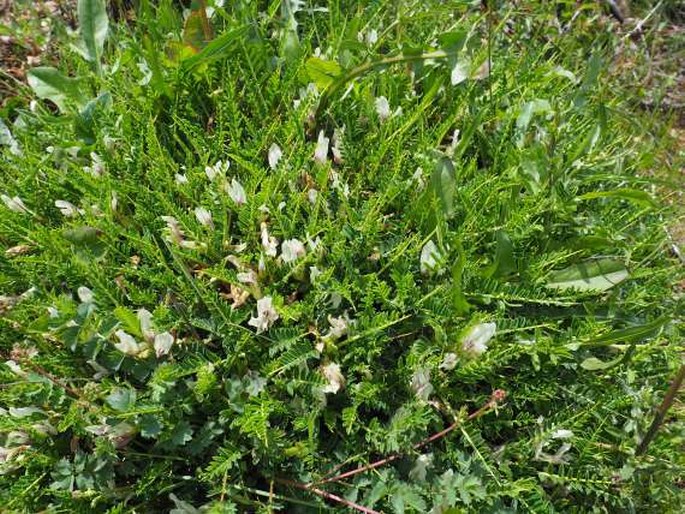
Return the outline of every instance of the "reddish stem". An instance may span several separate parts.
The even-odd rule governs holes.
[[[403,456],[403,453],[396,453],[389,456],[341,474],[321,480],[307,486],[307,490],[312,490],[311,487],[315,484],[323,484],[333,482],[337,482],[355,475],[377,468],[394,461]],[[468,416],[467,419],[469,421],[480,417],[494,408],[506,397],[506,391],[498,389],[494,391],[488,402]],[[418,449],[445,436],[454,430],[461,424],[462,420],[458,420],[441,431],[436,433],[414,445],[413,449]]]
[[[277,482],[303,490],[311,492],[323,498],[337,502],[363,513],[370,514],[381,514],[380,512],[363,506],[323,490],[310,486],[307,484],[297,482],[285,479],[276,479]]]

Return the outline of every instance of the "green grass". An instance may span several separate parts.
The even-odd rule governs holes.
[[[101,59],[96,36],[81,54],[65,43],[58,69],[75,83],[38,69],[4,114],[11,135],[0,155],[3,182],[0,227],[0,347],[5,365],[0,365],[0,503],[9,511],[194,512],[202,506],[212,512],[313,512],[345,508],[340,500],[324,500],[324,491],[378,512],[676,512],[682,501],[683,408],[673,410],[645,456],[634,453],[681,361],[683,297],[673,286],[685,275],[664,230],[676,215],[655,193],[673,185],[650,174],[660,167],[668,129],[638,110],[606,72],[617,40],[597,9],[581,11],[579,31],[558,33],[556,13],[545,3],[483,11],[467,2],[331,2],[326,9],[292,11],[277,2],[228,2],[211,17],[214,40],[203,48],[200,20],[186,22],[171,1],[141,2],[134,23],[110,26]],[[398,453],[403,455],[385,466],[308,489],[307,485]],[[333,147],[317,163],[314,150],[325,136]],[[451,433],[418,449],[416,445],[451,425]],[[207,169],[219,161],[231,164],[210,181]],[[268,158],[274,144],[283,152],[273,170]],[[270,316],[258,316],[257,300],[263,309],[271,298]],[[98,2],[82,0],[98,20]],[[388,99],[389,113],[378,108],[380,96]]]

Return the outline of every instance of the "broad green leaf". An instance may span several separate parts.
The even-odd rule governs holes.
[[[606,191],[598,191],[586,193],[577,197],[577,200],[587,200],[599,198],[615,198],[633,202],[644,207],[657,207],[658,205],[654,198],[648,193],[644,191],[632,189],[616,189],[618,190]]]
[[[594,346],[605,346],[617,343],[623,343],[640,341],[654,335],[665,325],[669,322],[670,318],[665,317],[661,317],[649,323],[613,331],[588,340],[583,344]]]
[[[247,27],[239,27],[239,28],[229,31],[215,38],[198,53],[189,57],[183,61],[183,66],[186,70],[190,71],[201,65],[208,64],[212,62],[229,56],[233,51],[235,45],[243,40]]]
[[[326,60],[315,57],[311,57],[307,61],[305,65],[306,72],[310,81],[314,82],[319,90],[322,91],[331,85],[342,73],[342,68],[337,62],[330,60]]]
[[[99,70],[100,62],[104,47],[104,43],[108,32],[108,19],[104,0],[78,0],[77,10],[79,23],[79,30],[81,38],[80,45],[81,54],[87,61],[91,62],[96,70]]]
[[[600,292],[605,291],[625,280],[629,276],[629,272],[621,262],[613,259],[602,259],[589,261],[572,265],[564,269],[552,272],[549,276],[545,287],[556,289],[575,289],[581,291],[589,291]]]
[[[510,238],[506,232],[498,229],[496,236],[497,244],[493,264],[485,271],[485,276],[489,277],[502,277],[517,271],[517,267],[514,255],[514,248]]]
[[[612,367],[619,363],[624,357],[622,355],[614,359],[606,362],[594,357],[591,357],[584,360],[580,365],[584,369],[590,371],[604,370]]]
[[[51,67],[37,67],[30,70],[27,75],[28,83],[39,98],[49,100],[56,104],[60,111],[64,113],[69,111],[69,104],[73,103],[80,109],[84,107],[88,100],[81,87],[81,82],[77,79],[64,76],[59,70]]]
[[[87,144],[94,144],[96,139],[96,132],[98,115],[112,104],[111,96],[108,92],[104,92],[94,99],[89,101],[79,114],[74,120],[76,135]]]
[[[438,199],[443,214],[448,217],[453,213],[454,207],[454,198],[456,190],[456,177],[454,165],[450,159],[445,156],[440,156],[437,161],[431,179],[431,186],[435,195]]]
[[[115,388],[107,398],[106,401],[109,406],[118,411],[126,411],[134,405],[136,400],[136,394],[134,390],[126,388]]]

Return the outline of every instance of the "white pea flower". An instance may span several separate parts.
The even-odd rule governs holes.
[[[310,274],[310,282],[314,284],[317,280],[317,278],[323,273],[316,266],[312,266],[309,268]]]
[[[375,45],[378,40],[378,34],[376,29],[371,29],[366,35],[366,43],[370,46]]]
[[[553,439],[566,439],[571,438],[575,435],[574,434],[571,430],[565,429],[559,429],[555,431],[549,436]]]
[[[277,239],[273,237],[270,237],[268,231],[266,223],[262,221],[261,226],[261,243],[264,250],[267,256],[275,257],[277,254],[277,248],[279,243]]]
[[[84,286],[80,286],[77,290],[77,294],[79,298],[82,303],[92,303],[94,299],[94,294],[89,288]]]
[[[284,211],[283,210],[286,206],[287,205],[285,201],[281,201],[277,206],[278,211],[280,212]]]
[[[233,178],[230,184],[225,187],[226,191],[230,197],[236,204],[240,206],[246,204],[246,193],[243,187],[240,182]]]
[[[381,96],[375,99],[375,108],[379,118],[381,122],[383,122],[390,118],[391,114],[389,103],[385,96]]]
[[[450,353],[445,354],[442,362],[439,366],[439,368],[444,370],[449,371],[455,368],[458,360],[456,353]]]
[[[282,258],[285,263],[289,263],[293,262],[302,257],[306,255],[306,251],[303,243],[297,239],[284,240],[281,246]]]
[[[433,391],[433,387],[430,381],[430,369],[426,368],[421,368],[413,374],[410,384],[411,389],[418,398],[422,400],[427,401]]]
[[[421,454],[416,460],[413,467],[409,472],[409,477],[411,481],[418,482],[425,482],[427,474],[427,469],[432,466],[433,460],[433,454]]]
[[[183,185],[188,183],[187,175],[183,174],[177,173],[175,175],[175,183],[179,185]]]
[[[5,204],[11,211],[21,213],[29,213],[29,211],[25,205],[20,197],[16,196],[11,198],[4,194],[0,195],[0,196]]]
[[[83,168],[85,172],[91,175],[96,178],[102,177],[106,170],[105,164],[100,156],[95,152],[90,152],[91,162],[91,166],[86,166]]]
[[[345,198],[349,197],[349,185],[341,179],[339,174],[336,170],[331,170],[330,177],[332,182],[331,187],[341,193]]]
[[[174,342],[174,337],[168,332],[164,332],[159,334],[155,335],[153,344],[157,358],[161,357],[168,354]]]
[[[451,142],[449,146],[448,146],[446,150],[446,154],[449,156],[454,156],[454,155],[456,148],[459,143],[460,131],[459,129],[455,129],[453,133]]]
[[[48,307],[47,308],[48,314],[51,319],[58,318],[60,314],[57,308],[53,307],[54,306],[50,306]]]
[[[330,328],[328,332],[323,338],[329,339],[336,340],[342,337],[348,333],[350,325],[353,323],[348,316],[346,312],[343,316],[338,317],[328,316],[328,321],[330,325]]]
[[[270,147],[268,151],[268,160],[269,166],[272,170],[276,169],[279,162],[283,155],[280,147],[274,142]]]
[[[489,323],[483,323],[473,326],[465,336],[461,340],[461,347],[463,352],[475,355],[480,355],[486,351],[488,347],[488,342],[496,335],[496,323],[491,322]]]
[[[237,280],[244,284],[250,284],[254,285],[257,284],[257,275],[253,270],[249,269],[247,271],[237,272]]]
[[[458,61],[452,70],[451,75],[451,84],[454,86],[459,84],[466,80],[469,76],[469,63],[462,61]]]
[[[314,154],[314,161],[319,164],[324,164],[326,163],[330,140],[325,135],[324,131],[322,129],[318,136],[317,143]]]
[[[257,317],[253,317],[248,321],[248,325],[255,327],[257,329],[257,333],[261,333],[269,329],[269,328],[275,321],[279,319],[279,315],[274,308],[272,303],[272,299],[270,296],[266,296],[257,301]]]
[[[184,234],[177,219],[171,216],[161,216],[162,220],[166,222],[167,225],[166,230],[168,233],[168,240],[173,243],[181,245],[184,241]]]
[[[340,129],[336,128],[333,133],[332,140],[331,152],[333,155],[333,159],[336,164],[341,164],[343,161],[343,137],[345,128],[344,126]]]
[[[76,206],[71,203],[67,201],[61,200],[55,200],[54,205],[59,209],[63,216],[68,217],[75,217],[79,215],[80,211]]]
[[[197,207],[194,211],[196,217],[199,222],[203,225],[211,229],[214,229],[214,225],[211,212],[203,207]]]
[[[334,394],[344,387],[345,383],[345,379],[341,372],[340,366],[335,363],[330,363],[322,367],[322,371],[324,376],[329,383],[322,388],[323,393],[329,393]]]
[[[442,259],[442,255],[434,242],[430,239],[424,246],[421,252],[420,259],[420,271],[422,274],[426,274],[436,269]]]
[[[139,321],[139,325],[144,338],[149,342],[154,340],[155,335],[154,331],[152,327],[152,313],[144,308],[142,308],[137,311],[137,317]]]
[[[318,197],[318,192],[316,189],[312,188],[310,189],[309,189],[307,194],[308,200],[312,205],[315,205]]]
[[[140,346],[131,335],[122,330],[117,330],[115,334],[119,340],[119,343],[114,344],[115,348],[121,352],[127,355],[137,355],[140,351]]]
[[[205,173],[210,181],[214,181],[218,176],[223,175],[227,172],[230,167],[230,161],[225,161],[219,160],[212,166],[205,166]]]

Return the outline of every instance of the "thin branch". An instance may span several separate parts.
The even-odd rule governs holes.
[[[306,484],[285,479],[276,478],[275,481],[282,484],[297,488],[302,490],[311,492],[323,498],[337,502],[363,513],[370,514],[381,514],[380,512],[363,506],[336,495],[315,487],[312,487]]]
[[[337,482],[355,475],[380,467],[396,460],[403,456],[403,453],[396,453],[387,457],[338,475],[321,480],[321,481],[309,484],[308,489],[315,485],[333,482]],[[506,391],[498,389],[493,392],[487,403],[469,415],[465,421],[470,421],[478,418],[495,408],[506,396]],[[419,449],[445,436],[460,426],[463,420],[459,419],[441,431],[436,433],[414,445],[413,449]]]

